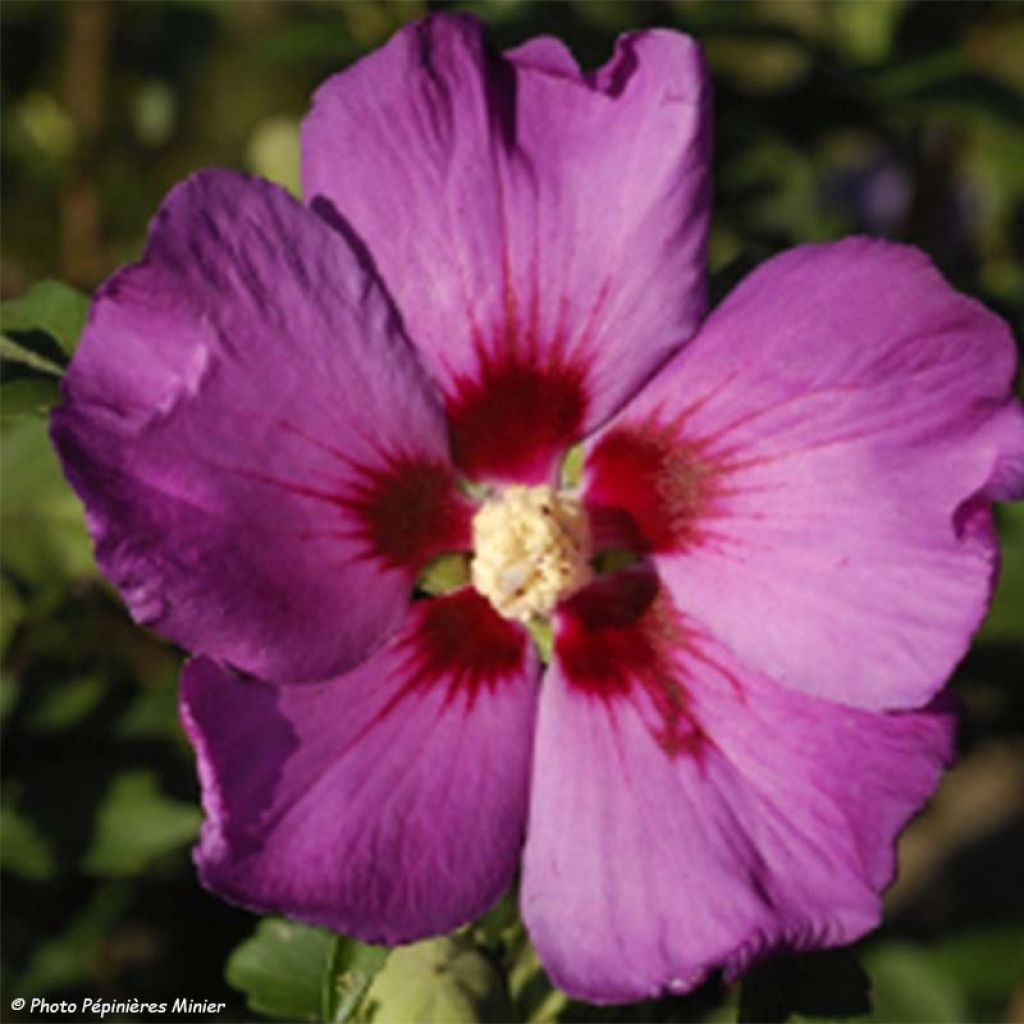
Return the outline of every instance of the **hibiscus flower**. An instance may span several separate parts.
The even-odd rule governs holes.
[[[203,883],[229,900],[389,944],[443,932],[479,915],[520,875],[521,912],[549,974],[568,993],[605,1002],[687,990],[720,967],[732,977],[765,952],[846,944],[873,927],[894,868],[893,837],[933,789],[952,748],[952,716],[937,696],[986,609],[997,560],[990,502],[1022,493],[1024,417],[1010,393],[1016,354],[1005,324],[949,287],[919,251],[865,238],[799,248],[766,262],[705,318],[703,257],[709,202],[708,86],[697,45],[673,31],[625,34],[605,67],[585,74],[551,37],[495,56],[475,20],[441,14],[402,29],[387,45],[321,86],[303,130],[305,206],[274,185],[225,171],[203,171],[173,190],[154,221],[144,256],[99,289],[52,428],[66,471],[86,506],[99,562],[136,617],[188,649],[180,709],[198,758],[206,819],[195,857]],[[439,595],[425,582],[436,557],[452,553],[463,584]],[[548,623],[553,640],[546,668],[532,638]],[[581,475],[565,454],[583,442]]]

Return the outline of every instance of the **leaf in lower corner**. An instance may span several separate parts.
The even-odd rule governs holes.
[[[323,976],[334,953],[335,936],[326,930],[302,925],[281,918],[267,918],[260,921],[254,934],[235,949],[227,962],[226,977],[230,985],[246,994],[249,1009],[277,1020],[298,1021],[322,1021],[322,994]]]

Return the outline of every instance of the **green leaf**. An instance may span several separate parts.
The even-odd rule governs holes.
[[[844,1018],[868,1013],[872,1007],[868,995],[869,979],[853,952],[846,947],[773,960],[755,967],[744,978],[741,989],[738,1021],[743,1022],[784,1022],[793,1014],[817,1018]]]
[[[92,841],[85,857],[83,866],[89,873],[105,876],[121,877],[139,873],[158,857],[192,842],[196,836],[201,818],[200,812],[192,805],[174,800],[161,793],[155,775],[145,771],[131,771],[116,778],[98,812]]]
[[[371,985],[366,999],[373,1024],[407,1024],[411,1021],[442,1021],[446,1024],[468,1024],[487,1019],[508,1019],[507,1004],[502,1013],[502,993],[496,973],[487,958],[471,944],[458,938],[444,937],[393,949],[384,968]]]
[[[335,936],[333,948],[329,957],[323,979],[322,998],[323,1019],[331,1024],[342,1024],[355,1019],[371,984],[385,965],[390,950],[381,947],[365,945],[342,936]]]
[[[1024,505],[1017,503],[1008,503],[998,508],[1001,545],[1001,563],[996,591],[988,614],[978,635],[978,641],[1014,643],[1018,642],[1021,634],[1021,624],[1024,620]]]
[[[41,701],[29,718],[30,728],[40,732],[57,732],[70,728],[95,709],[107,691],[106,681],[99,674],[65,680],[42,692]]]
[[[89,303],[88,297],[62,282],[50,279],[38,282],[24,296],[4,303],[0,312],[4,333],[38,331],[44,332],[54,340],[65,357],[70,357],[74,351],[85,324]]]
[[[852,62],[870,64],[884,61],[891,52],[898,21],[903,9],[902,0],[892,0],[886,3],[831,4],[827,11],[834,27],[834,40],[836,45]]]
[[[972,1004],[968,1016],[974,1019],[991,1019],[1002,1018],[1009,995],[1024,976],[1024,927],[1020,926],[986,928],[962,933],[948,938],[932,951],[932,958],[940,971],[946,978],[955,979]]]
[[[0,810],[0,863],[4,869],[35,881],[42,881],[52,878],[56,867],[55,859],[45,839],[35,824],[16,810],[6,801]]]
[[[176,685],[152,685],[142,689],[118,720],[115,731],[117,736],[123,739],[159,739],[185,743],[178,717],[178,698]]]
[[[323,977],[335,958],[335,937],[328,931],[277,918],[267,918],[260,921],[254,934],[235,949],[227,962],[226,978],[230,985],[246,994],[249,1009],[278,1020],[299,1021],[318,1021],[323,1019]]]
[[[5,381],[0,389],[0,414],[5,419],[13,419],[27,417],[38,417],[46,415],[60,399],[60,390],[55,377],[28,376]]]
[[[45,420],[25,419],[9,424],[3,435],[2,486],[0,493],[0,524],[4,536],[3,555],[4,565],[25,581],[43,588],[62,588],[65,583],[96,572],[81,505],[65,481],[49,440]]]
[[[507,958],[507,987],[516,1011],[512,1018],[535,1022],[548,1022],[562,1019],[562,1015],[571,1004],[567,995],[553,986],[544,970],[535,948],[520,924],[520,937],[514,943]]]
[[[899,1021],[903,1024],[954,1024],[968,1019],[963,996],[955,982],[948,977],[929,955],[928,951],[909,942],[887,942],[864,953],[864,962],[871,976],[874,1007],[872,1019],[882,1022]]]
[[[487,944],[494,946],[501,945],[510,934],[518,934],[522,931],[518,909],[518,888],[513,885],[508,888],[497,903],[471,926],[474,934]]]

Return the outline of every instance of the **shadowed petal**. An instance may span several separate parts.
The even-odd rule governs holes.
[[[540,482],[564,447],[612,413],[695,328],[704,309],[703,262],[708,200],[708,93],[699,50],[685,35],[659,30],[621,36],[611,61],[593,74],[581,74],[565,47],[548,38],[535,39],[502,58],[486,51],[478,21],[440,14],[400,30],[388,45],[322,85],[303,130],[303,179],[307,200],[365,244],[444,391],[456,461],[470,476]]]
[[[626,543],[651,553],[681,610],[702,624],[746,663],[791,688],[864,708],[919,707],[943,685],[986,609],[997,559],[990,500],[1024,494],[1024,417],[1011,392],[1016,353],[1007,326],[977,303],[952,291],[921,252],[861,238],[831,245],[802,247],[770,261],[742,283],[687,346],[589,449],[586,466],[587,500],[605,543]]]
[[[538,666],[524,630],[501,619],[471,590],[416,604],[404,629],[388,647],[355,671],[325,683],[286,688],[241,678],[202,658],[188,664],[183,677],[182,717],[199,758],[206,821],[195,857],[204,883],[220,895],[256,910],[280,912],[374,942],[397,943],[447,931],[484,911],[510,883],[518,862],[524,827]]]
[[[931,791],[951,751],[952,715],[939,709],[885,714],[858,710],[794,693],[747,669],[689,619],[678,615],[652,576],[636,571],[599,582],[563,607],[556,635],[556,657],[542,687],[522,888],[523,917],[551,979],[571,995],[595,1001],[623,1001],[690,990],[718,967],[731,977],[772,949],[805,949],[848,943],[876,925],[880,915],[879,892],[894,876],[894,836]]]
[[[453,490],[443,413],[379,289],[339,236],[277,186],[226,172],[202,172],[174,190],[154,221],[144,260],[113,277],[98,293],[85,334],[66,378],[65,403],[53,418],[53,437],[70,479],[85,503],[100,565],[122,592],[134,616],[196,653],[214,655],[246,671],[285,681],[324,677],[360,661],[399,625],[417,568],[434,553],[466,542],[466,511]]]

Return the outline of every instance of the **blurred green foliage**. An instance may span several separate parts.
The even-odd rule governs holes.
[[[840,974],[829,992],[818,991],[829,974],[797,962],[765,967],[740,990],[714,979],[692,996],[618,1008],[584,1007],[551,990],[507,898],[475,928],[391,955],[383,969],[380,952],[284,921],[255,921],[202,892],[187,857],[199,824],[193,764],[175,715],[179,653],[134,627],[94,567],[81,509],[65,483],[48,442],[45,418],[86,313],[83,298],[53,277],[87,290],[141,251],[148,219],[169,187],[201,165],[224,165],[263,174],[297,190],[297,130],[314,86],[433,5],[412,2],[11,2],[2,8],[2,249],[3,339],[2,645],[3,817],[0,851],[4,885],[3,1006],[13,995],[168,1000],[181,996],[225,1002],[224,1020],[275,1019],[471,1020],[652,1020],[810,1019],[859,1008],[857,974]],[[1024,18],[1019,4],[846,0],[663,1],[579,0],[568,4],[496,0],[458,5],[486,18],[496,47],[542,33],[559,34],[587,67],[603,62],[618,31],[660,24],[690,31],[705,45],[716,89],[716,201],[710,250],[713,294],[717,299],[749,269],[783,247],[860,231],[911,241],[927,249],[952,282],[1020,325],[1024,298]],[[902,878],[892,892],[886,925],[862,949],[877,1021],[1008,1020],[1024,1012],[1024,691],[1024,509],[1000,512],[1006,555],[994,609],[953,684],[964,708],[960,765],[904,841]]]

